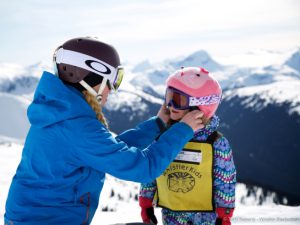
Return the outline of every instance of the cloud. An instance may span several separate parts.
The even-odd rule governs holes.
[[[53,48],[68,38],[87,35],[98,36],[103,40],[113,43],[123,51],[125,56],[131,59],[138,58],[134,55],[140,55],[139,49],[143,49],[150,57],[157,55],[157,49],[161,50],[160,55],[163,55],[164,49],[178,48],[178,54],[183,54],[177,46],[184,46],[180,49],[190,49],[184,45],[197,47],[201,42],[202,46],[207,46],[214,42],[216,46],[223,46],[219,43],[230,43],[234,41],[240,46],[250,37],[255,35],[255,41],[258,43],[270,34],[280,34],[287,37],[287,33],[299,33],[300,25],[299,1],[293,0],[253,0],[249,1],[231,0],[224,1],[214,0],[207,1],[199,0],[182,0],[148,1],[144,0],[125,2],[120,0],[108,1],[85,1],[75,0],[71,3],[65,0],[59,1],[49,1],[26,0],[21,2],[11,1],[4,1],[0,10],[0,26],[3,31],[0,40],[5,45],[0,54],[0,60],[10,60],[14,54],[14,60],[33,60],[37,61],[39,57],[43,57],[47,51],[44,46]],[[37,50],[33,56],[32,49]]]

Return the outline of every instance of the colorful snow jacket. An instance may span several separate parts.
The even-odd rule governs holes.
[[[213,183],[214,191],[214,197],[215,207],[235,208],[235,194],[236,176],[236,172],[232,154],[232,150],[227,139],[223,136],[214,142],[213,146],[214,148],[214,166],[213,173],[214,179]],[[173,211],[169,209],[163,208],[162,211],[162,215],[163,223],[167,225],[174,225],[193,224],[197,225],[208,224],[215,224],[216,216],[215,212],[183,212]],[[219,124],[219,120],[217,116],[213,116],[209,124],[204,128],[196,132],[193,139],[201,141],[206,141],[209,135],[213,133],[217,128]],[[151,199],[152,200],[157,190],[156,180],[149,183],[145,183],[141,184],[140,196]]]
[[[5,224],[23,225],[52,224],[90,224],[97,207],[106,172],[121,179],[139,182],[149,182],[161,174],[180,151],[185,144],[193,135],[193,131],[187,124],[179,123],[161,135],[160,140],[154,143],[152,142],[161,132],[157,123],[158,118],[154,117],[142,123],[134,129],[129,130],[115,137],[97,120],[95,113],[85,100],[82,94],[74,88],[64,84],[59,78],[49,72],[44,72],[37,87],[32,104],[28,107],[28,116],[31,126],[23,150],[21,161],[13,178],[6,203]],[[173,142],[177,138],[180,137],[180,141]]]

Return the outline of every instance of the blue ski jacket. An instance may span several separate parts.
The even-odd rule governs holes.
[[[106,172],[121,179],[139,182],[150,182],[162,173],[183,147],[193,136],[193,130],[184,123],[178,123],[161,135],[158,141],[153,141],[161,132],[157,122],[158,118],[154,117],[138,125],[135,129],[131,129],[115,137],[97,119],[95,113],[85,100],[82,94],[74,88],[65,84],[56,76],[48,72],[44,72],[37,87],[32,104],[28,107],[28,116],[31,126],[23,149],[21,161],[13,178],[6,203],[5,224],[23,225],[54,224],[90,224],[98,205],[99,198]]]

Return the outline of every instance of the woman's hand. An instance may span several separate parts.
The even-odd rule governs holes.
[[[158,117],[166,124],[167,124],[170,118],[170,114],[167,108],[166,109],[166,104],[164,103],[161,107],[157,114]]]
[[[202,118],[204,114],[199,110],[194,110],[188,113],[179,121],[185,123],[191,127],[194,131],[194,132],[204,127],[203,121]]]

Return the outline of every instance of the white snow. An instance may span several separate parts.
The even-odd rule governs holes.
[[[24,140],[25,137],[29,128],[29,122],[27,118],[27,108],[30,103],[30,100],[24,97],[0,92],[0,104],[1,108],[0,113],[1,122],[0,131],[0,135],[22,140]]]
[[[131,70],[135,73],[139,72],[143,72],[152,68],[153,68],[153,67],[149,61],[148,60],[144,60],[146,61],[143,61],[134,66],[135,67]]]
[[[236,96],[243,97],[248,97],[242,103],[245,107],[252,108],[258,112],[269,104],[277,104],[279,105],[288,102],[290,103],[290,105],[288,113],[291,114],[296,112],[300,114],[300,80],[294,80],[292,81],[284,81],[263,85],[259,85],[247,87],[240,88],[233,90],[226,91],[224,94],[224,98],[228,101],[232,98]]]
[[[29,75],[32,76],[36,77],[40,77],[43,70],[52,71],[52,66],[48,65],[50,64],[45,62],[40,62],[32,65],[26,66],[22,66],[18,64],[0,62],[0,82],[5,79],[12,80],[21,76]]]
[[[8,79],[8,78],[12,79],[21,75],[22,73],[23,75],[26,71],[26,68],[20,65],[16,64],[8,63],[2,63],[4,62],[0,63],[0,80],[4,79]]]
[[[18,163],[20,162],[22,149],[22,145],[7,141],[2,140],[6,138],[0,138],[0,186],[0,217],[3,221],[3,217],[5,210],[5,203],[7,196],[10,184],[13,177],[17,168]]]

